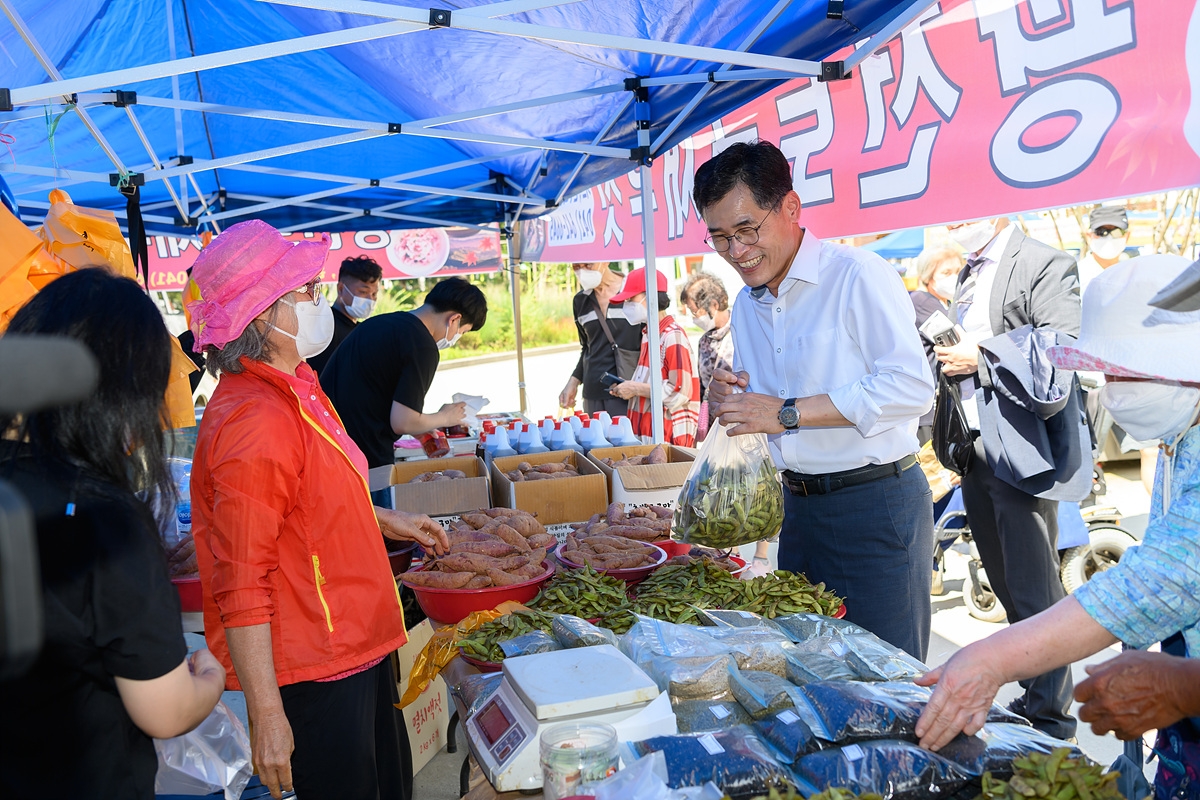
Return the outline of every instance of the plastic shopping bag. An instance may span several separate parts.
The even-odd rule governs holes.
[[[223,702],[219,702],[207,718],[196,728],[187,734],[169,739],[154,739],[159,765],[155,780],[155,794],[205,795],[223,791],[226,800],[238,800],[252,776],[251,754],[249,738],[241,722]]]
[[[38,232],[50,252],[75,269],[99,266],[106,267],[121,276],[136,279],[131,251],[113,212],[76,206],[65,191],[54,189],[49,196],[51,205],[42,228]]]
[[[673,523],[673,532],[680,541],[727,549],[770,538],[779,533],[783,519],[783,497],[781,485],[766,436],[762,434],[749,434],[730,437],[724,425],[717,424],[709,433],[700,450],[679,496]]]
[[[455,625],[438,629],[417,656],[408,677],[408,685],[397,707],[402,709],[416,700],[437,677],[441,671],[458,653],[458,643],[460,639],[487,623],[502,616],[512,610],[525,609],[523,605],[506,601],[494,609],[474,612]]]

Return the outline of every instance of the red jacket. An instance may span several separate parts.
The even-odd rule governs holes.
[[[203,590],[205,632],[210,649],[228,671],[227,688],[241,689],[229,656],[225,629],[270,622],[276,675],[279,685],[330,678],[376,660],[406,643],[406,634],[399,594],[390,569],[365,476],[366,460],[348,436],[309,366],[301,364],[295,377],[258,362],[243,359],[244,373],[223,375],[200,424],[191,482],[194,536]]]

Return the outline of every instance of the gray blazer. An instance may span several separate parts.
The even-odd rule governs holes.
[[[989,318],[993,332],[1001,334],[1029,324],[1036,328],[1049,327],[1073,337],[1079,336],[1081,315],[1080,286],[1076,262],[1072,256],[1028,237],[1017,228],[1012,234],[998,264],[989,304]],[[959,281],[965,279],[965,269]]]

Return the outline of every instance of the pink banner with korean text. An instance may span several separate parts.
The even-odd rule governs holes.
[[[335,283],[342,260],[365,255],[375,259],[381,265],[384,280],[450,276],[499,271],[501,264],[499,230],[480,230],[472,228],[424,228],[416,229],[331,233],[331,244],[322,273],[322,281]],[[186,271],[194,262],[201,248],[200,240],[188,237],[154,236],[147,239],[149,247],[149,278],[151,290],[182,290],[187,280]],[[286,237],[293,241],[320,238],[320,233],[296,233]]]
[[[793,185],[803,201],[802,224],[823,238],[862,235],[1140,195],[1200,185],[1200,1],[1177,0],[942,0],[859,65],[848,80],[827,83],[806,79],[790,81],[700,131],[654,161],[653,190],[657,255],[669,257],[706,252],[705,229],[692,201],[695,168],[733,142],[763,139],[778,144],[793,165]],[[635,171],[569,198],[549,216],[522,224],[522,260],[557,262],[625,260],[642,258],[640,177]]]

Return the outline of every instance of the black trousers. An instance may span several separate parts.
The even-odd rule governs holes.
[[[923,661],[927,654],[931,625],[931,587],[933,555],[933,506],[929,484],[918,465],[904,472],[823,495],[797,496],[785,491],[785,517],[779,539],[779,568],[804,573],[812,582],[821,582],[846,600],[848,619]]]
[[[605,393],[604,395],[598,398],[583,397],[584,412],[590,415],[606,410],[612,417],[629,415],[629,401]]]
[[[407,732],[401,712],[392,705],[400,700],[391,657],[370,669],[334,682],[306,682],[280,687],[285,712],[292,730],[295,747],[292,757],[293,784],[298,800],[408,800],[412,797],[413,771]]]
[[[1010,624],[1037,615],[1066,596],[1059,574],[1057,501],[1045,500],[1026,493],[997,478],[987,463],[981,438],[976,438],[973,465],[961,484],[967,519],[991,587],[1006,610]],[[1068,713],[1073,695],[1073,680],[1068,666],[1019,683],[1025,689],[1024,714],[1037,728],[1059,739],[1075,736],[1077,721]]]

